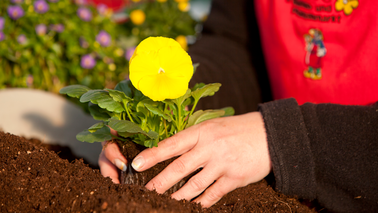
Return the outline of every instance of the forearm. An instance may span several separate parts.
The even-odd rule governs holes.
[[[341,212],[353,212],[364,210],[377,210],[378,190],[376,182],[378,178],[378,109],[377,104],[373,106],[347,106],[332,104],[305,104],[299,107],[293,98],[264,104],[259,107],[264,118],[274,173],[278,190],[286,194],[293,195],[308,199],[316,199],[324,206],[330,210]]]

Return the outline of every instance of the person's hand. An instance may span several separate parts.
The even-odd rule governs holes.
[[[103,148],[101,153],[100,154],[98,162],[100,169],[101,174],[105,177],[109,177],[111,178],[113,182],[118,184],[120,183],[119,178],[118,172],[116,167],[117,167],[121,170],[126,171],[126,165],[127,160],[126,159],[121,153],[117,144],[113,143],[102,142]],[[111,133],[116,136],[117,132],[111,129]]]
[[[158,163],[173,157],[181,155],[168,166],[159,174],[147,183],[146,187],[151,190],[155,190],[159,193],[163,193],[186,176],[200,168],[204,168],[199,173],[194,176],[180,189],[171,195],[178,200],[186,199],[190,200],[199,195],[194,201],[200,203],[204,207],[209,207],[214,204],[229,192],[235,189],[261,180],[269,174],[271,170],[271,164],[263,119],[259,111],[246,114],[209,120],[182,131],[171,137],[160,142],[157,147],[144,150],[134,159],[132,165],[135,170],[140,171],[147,170]],[[110,153],[104,155],[111,159],[115,158]]]

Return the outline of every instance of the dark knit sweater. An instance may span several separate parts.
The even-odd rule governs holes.
[[[211,13],[205,25],[200,39],[190,49],[189,53],[192,57],[194,64],[199,61],[200,65],[191,82],[203,82],[207,83],[218,82],[223,83],[220,91],[214,96],[200,102],[199,107],[204,109],[211,108],[220,108],[226,106],[234,106],[237,115],[256,110],[259,103],[265,102],[258,107],[264,119],[275,180],[276,190],[289,195],[294,195],[305,199],[316,200],[328,210],[338,212],[378,212],[378,104],[367,106],[348,106],[332,104],[305,104],[299,107],[294,99],[289,99],[267,102],[271,98],[265,66],[259,42],[258,30],[253,12],[253,1],[241,0],[213,0]]]

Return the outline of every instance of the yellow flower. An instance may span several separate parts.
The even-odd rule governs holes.
[[[191,58],[183,48],[174,39],[162,37],[149,37],[141,42],[136,49],[130,61],[130,79],[133,85],[145,95],[155,101],[161,101],[167,99],[175,99],[185,94],[188,88],[189,82],[193,74],[193,67]]]
[[[185,12],[189,11],[190,7],[190,3],[186,1],[183,1],[178,3],[178,7],[180,11]]]
[[[180,44],[183,49],[187,51],[188,49],[187,40],[185,36],[181,35],[177,36],[175,40]]]
[[[138,9],[133,11],[130,14],[130,18],[132,22],[136,25],[140,25],[144,23],[146,17],[144,12],[141,10]]]
[[[109,70],[111,71],[115,71],[116,69],[116,65],[113,63],[112,63],[108,65]]]
[[[159,2],[163,3],[167,1],[168,0],[156,0]]]
[[[182,2],[188,2],[190,0],[174,0],[179,3]]]
[[[114,55],[118,57],[122,56],[124,53],[124,52],[121,48],[117,48],[114,52]]]
[[[353,9],[357,8],[359,4],[358,0],[337,0],[335,4],[335,8],[337,12],[338,11],[344,10],[345,15],[350,15],[353,11]]]

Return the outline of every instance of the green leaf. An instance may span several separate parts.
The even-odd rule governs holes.
[[[132,91],[134,88],[132,85],[131,81],[129,80],[124,80],[120,82],[116,85],[115,90],[121,91],[122,92],[127,96],[131,98],[132,96],[133,98],[133,93]]]
[[[149,110],[148,110],[146,106],[145,106],[143,101],[142,101],[138,102],[138,103],[136,107],[136,112],[138,112],[138,114],[142,114],[144,118],[147,118]]]
[[[213,94],[218,91],[221,85],[220,83],[214,83],[212,84],[208,84],[204,86],[201,88],[199,88],[192,92],[191,94],[197,101],[201,98],[203,97],[215,95]]]
[[[158,134],[152,131],[151,131],[147,133],[141,129],[138,125],[130,121],[126,120],[122,120],[110,119],[109,124],[108,122],[109,127],[117,131],[119,135],[119,132],[124,132],[138,134],[142,134],[149,137],[149,138],[156,139],[158,136]]]
[[[66,94],[71,97],[78,98],[79,98],[85,93],[91,90],[91,89],[85,86],[81,85],[69,85],[71,86],[67,86],[59,90],[60,94]]]
[[[235,113],[235,111],[233,107],[227,107],[220,109],[225,111],[225,114],[221,117],[233,116]]]
[[[101,108],[96,104],[94,104],[90,102],[88,108],[91,115],[95,120],[99,120],[106,121],[111,117],[107,112],[107,110]]]
[[[124,92],[116,90],[106,89],[105,90],[109,92],[109,94],[115,101],[120,102],[126,101],[128,102],[133,100],[130,97],[126,96]]]
[[[189,97],[191,96],[191,91],[189,88],[184,95],[178,98],[171,100],[175,103],[176,103],[177,106],[181,106],[184,101]]]
[[[172,114],[177,114],[177,107],[173,101],[174,100],[169,99],[167,99],[162,102],[166,104],[167,104],[172,112],[174,113]]]
[[[207,84],[203,83],[196,83],[191,90],[194,91],[205,86]]]
[[[98,106],[111,112],[121,113],[124,109],[121,103],[120,103],[116,101],[111,97],[107,91],[101,90],[91,90],[81,96],[80,101],[80,102],[84,103],[90,101],[95,104],[98,104]]]
[[[204,110],[199,110],[197,111],[191,115],[185,128],[198,124],[202,122],[210,119],[222,117],[225,113],[225,111],[223,110],[208,110],[202,111]]]
[[[88,142],[90,143],[107,141],[112,139],[112,134],[111,136],[110,130],[107,126],[103,126],[102,128],[92,133],[87,130],[85,130],[76,135],[77,140],[84,142]]]
[[[159,134],[151,130],[147,133],[147,136],[153,139],[157,140],[159,136]]]
[[[165,114],[163,111],[156,107],[151,104],[152,103],[145,102],[144,104],[147,109],[152,113],[161,117],[162,117],[169,122],[173,121],[172,120],[170,116]]]
[[[114,89],[125,93],[125,95],[129,97],[138,101],[142,100],[145,96],[140,91],[135,88],[130,80],[124,80],[117,84],[116,88]]]
[[[97,123],[88,128],[88,131],[92,133],[96,132],[97,130],[102,128],[103,126],[104,128],[104,123],[102,122],[98,123]]]
[[[158,141],[153,139],[149,139],[151,140],[145,140],[143,145],[146,147],[150,148],[155,147],[159,146],[158,145]]]
[[[124,138],[128,138],[136,134],[136,133],[121,132],[117,132],[118,135],[124,137]]]

